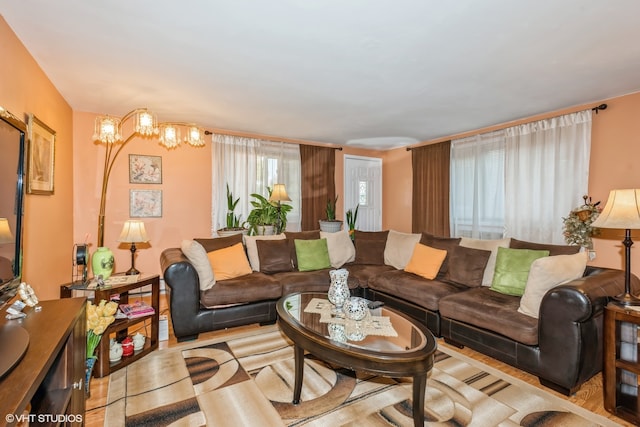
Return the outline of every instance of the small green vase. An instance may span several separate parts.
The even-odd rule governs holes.
[[[98,247],[96,251],[92,257],[92,267],[93,273],[96,278],[101,275],[104,280],[110,277],[113,271],[114,265],[114,257],[112,252],[109,248],[105,247]]]

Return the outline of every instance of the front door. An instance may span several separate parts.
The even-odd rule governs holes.
[[[358,218],[357,217],[356,229],[363,231],[380,231],[382,228],[382,160],[378,158],[365,157],[350,155],[345,155],[344,164],[344,186],[344,207],[345,211],[349,209],[355,210],[355,206],[359,205]]]

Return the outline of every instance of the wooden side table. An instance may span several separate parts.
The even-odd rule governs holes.
[[[638,338],[638,325],[640,325],[640,311],[610,303],[605,308],[604,319],[604,362],[603,379],[604,403],[605,409],[619,417],[636,424],[640,424],[640,404],[639,387],[640,365]]]
[[[159,275],[141,276],[136,283],[117,285],[95,290],[95,303],[98,304],[101,300],[110,301],[113,295],[119,295],[119,304],[129,303],[129,292],[147,286],[151,286],[151,306],[155,309],[153,314],[132,319],[116,319],[106,330],[96,350],[98,359],[93,371],[95,377],[99,378],[107,375],[134,362],[157,348],[159,343],[159,303],[160,287]],[[129,328],[143,324],[150,321],[151,333],[145,341],[144,347],[130,356],[123,356],[119,362],[109,362],[109,336],[115,333],[116,338],[119,342],[129,334]],[[61,297],[71,296],[71,284],[61,286]]]

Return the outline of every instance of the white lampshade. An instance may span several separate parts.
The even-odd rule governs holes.
[[[640,189],[620,189],[611,191],[606,204],[602,212],[598,217],[590,226],[598,228],[621,229],[640,229]]]
[[[291,201],[286,191],[285,185],[283,184],[274,184],[269,201],[276,202],[287,201]]]
[[[9,223],[7,218],[0,218],[0,244],[4,244],[13,243],[15,242],[10,228]]]
[[[124,223],[122,231],[118,239],[118,242],[134,243],[143,242],[148,242],[148,238],[143,221],[137,220],[128,220]]]

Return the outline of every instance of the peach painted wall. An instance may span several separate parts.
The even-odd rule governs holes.
[[[640,156],[640,92],[602,101],[608,104],[608,108],[593,117],[589,188],[589,195],[596,201],[600,200],[603,207],[606,202],[610,189],[629,188],[640,188],[640,170],[637,165],[637,160]],[[402,231],[411,231],[411,153],[403,148],[385,152],[383,157],[384,185],[385,227]],[[623,248],[621,242],[624,237],[622,231],[605,230],[601,238],[594,239],[596,258],[591,264],[599,266],[624,269]],[[538,120],[592,107],[588,105],[549,113],[505,124],[497,125],[431,141],[426,141],[422,144],[435,143],[450,139],[489,131],[533,120]],[[637,242],[632,249],[632,272],[640,278],[640,230],[632,232],[632,238]],[[582,201],[577,199],[576,206]]]
[[[59,285],[70,280],[73,239],[73,121],[71,108],[47,77],[2,17],[0,17],[0,56],[3,60],[0,69],[0,104],[26,123],[28,114],[32,113],[56,132],[55,152],[54,195],[25,195],[25,205],[23,245],[23,279],[32,285],[41,300],[55,299],[59,297]]]
[[[149,244],[139,244],[136,254],[136,268],[144,274],[160,274],[160,253],[166,248],[180,246],[182,240],[197,237],[209,237],[211,233],[211,146],[209,137],[205,147],[192,147],[185,143],[170,151],[159,144],[157,138],[135,138],[126,145],[116,159],[111,174],[107,195],[104,244],[114,252],[117,272],[127,271],[131,263],[129,245],[117,242],[123,223],[129,219],[129,190],[162,190],[162,218],[135,218],[143,220],[150,240]],[[73,236],[74,242],[84,242],[89,233],[90,253],[95,252],[105,147],[92,139],[96,113],[74,112],[74,174],[76,181],[74,192],[74,225]],[[162,184],[129,184],[129,154],[162,156]],[[123,137],[131,135],[124,128]],[[126,106],[131,109],[139,106]],[[122,116],[128,112],[123,109]]]

